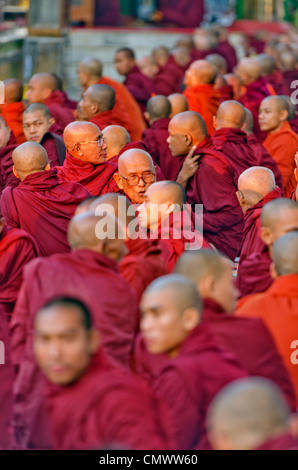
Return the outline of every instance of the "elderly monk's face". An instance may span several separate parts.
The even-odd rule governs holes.
[[[7,145],[10,138],[11,132],[10,128],[7,127],[4,122],[0,119],[0,148],[4,148]]]
[[[145,293],[142,298],[140,306],[141,312],[141,317],[140,328],[142,332],[146,346],[149,352],[153,354],[159,354],[164,353],[171,357],[175,357],[178,353],[180,348],[188,333],[185,328],[184,319],[183,314],[179,312],[177,307],[169,294],[169,290],[165,291],[157,291]]]
[[[106,153],[107,146],[106,141],[101,131],[92,126],[93,127],[84,133],[84,139],[80,140],[75,144],[73,149],[70,149],[71,153],[75,158],[79,158],[83,161],[91,163],[94,165],[98,165],[106,161]]]
[[[115,177],[117,185],[123,190],[125,194],[133,204],[142,204],[144,200],[144,196],[149,186],[156,181],[156,169],[149,159],[140,154],[139,156],[130,157],[119,169],[119,173]],[[139,183],[135,185],[135,180],[139,179]]]
[[[115,67],[118,73],[123,76],[126,76],[133,67],[134,65],[134,60],[128,57],[125,53],[126,52],[119,52],[117,53],[116,53],[114,61]]]
[[[38,103],[38,102],[42,103],[49,95],[50,91],[44,88],[41,82],[42,81],[35,77],[32,77],[28,84],[27,95],[28,102],[29,104],[34,103]]]
[[[67,308],[60,306],[52,306],[40,312],[37,316],[35,321],[34,336],[34,351],[37,362],[43,373],[52,383],[60,385],[68,385],[80,378],[84,373],[90,361],[91,356],[95,351],[95,345],[92,337],[89,331],[83,326],[80,314],[75,308]]]
[[[192,144],[190,140],[190,136],[184,133],[174,121],[170,121],[168,129],[169,135],[167,142],[171,151],[173,156],[179,156],[184,155],[189,152]]]
[[[54,119],[49,119],[43,114],[41,110],[36,111],[31,113],[25,113],[23,116],[23,128],[25,136],[27,141],[31,141],[35,142],[40,143],[43,137],[49,130],[51,126],[54,122]]]
[[[259,115],[259,121],[260,127],[262,131],[271,132],[279,129],[279,128],[283,122],[283,112],[279,111],[276,103],[272,100],[265,100],[260,104]]]

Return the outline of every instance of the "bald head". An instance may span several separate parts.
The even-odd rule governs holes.
[[[150,122],[152,123],[158,119],[169,118],[169,117],[171,113],[171,104],[169,100],[165,96],[161,95],[156,95],[148,100],[147,105],[147,112],[149,116]]]
[[[176,115],[171,120],[169,124],[169,133],[168,144],[173,156],[178,156],[183,155],[189,152],[193,146],[197,146],[207,135],[207,130],[205,122],[199,113],[192,111],[188,111]]]
[[[57,89],[57,82],[53,75],[49,73],[39,73],[34,75],[33,75],[28,84],[27,97],[29,104],[39,102],[44,102],[51,94],[51,93]]]
[[[116,97],[115,90],[111,86],[103,84],[96,84],[89,87],[84,94],[88,94],[88,98],[90,102],[98,105],[100,112],[104,112],[113,109],[115,102]]]
[[[167,47],[163,46],[160,46],[153,49],[152,54],[152,56],[154,60],[160,67],[164,67],[166,64],[169,57],[169,51]]]
[[[185,67],[190,63],[191,59],[190,49],[188,47],[182,46],[178,46],[180,47],[175,47],[171,52],[172,55],[174,59],[177,64],[183,67]]]
[[[253,131],[254,125],[254,119],[252,114],[250,110],[246,108],[245,109],[245,122],[243,127],[242,128],[243,131],[247,133],[247,135],[251,135]]]
[[[272,256],[276,271],[279,276],[283,276],[295,274],[298,274],[298,231],[293,231],[279,238],[273,245],[273,256]]]
[[[105,162],[107,145],[102,137],[103,136],[99,128],[94,124],[90,122],[77,121],[69,124],[65,129],[63,135],[64,141],[68,152],[72,157],[97,165]],[[101,142],[100,146],[95,142],[100,140]]]
[[[280,54],[278,59],[280,68],[283,72],[292,71],[296,69],[297,67],[297,56],[294,52],[286,50],[287,51],[284,51]]]
[[[5,89],[5,102],[8,103],[13,103],[22,101],[23,93],[23,84],[20,80],[16,79],[8,79],[4,81]]]
[[[245,108],[241,104],[236,101],[226,101],[221,104],[218,109],[216,120],[216,130],[223,128],[236,128],[241,129],[245,122],[246,117]]]
[[[14,173],[23,181],[25,178],[27,176],[34,173],[44,171],[50,169],[47,152],[40,144],[33,142],[26,142],[15,149],[12,154],[12,157],[14,165]]]
[[[93,58],[86,58],[79,62],[79,69],[85,73],[87,73],[91,75],[91,77],[98,79],[97,80],[101,78],[102,74],[102,70],[103,68],[102,63],[99,59]]]
[[[276,188],[276,184],[274,175],[272,171],[264,167],[251,167],[243,172],[240,176],[238,182],[238,199],[241,206],[244,212],[249,208],[253,206],[263,199],[266,195],[272,192]]]
[[[265,54],[260,54],[255,58],[257,59],[261,66],[261,70],[262,76],[265,76],[273,74],[276,71],[277,67],[276,62],[273,56],[263,53]]]
[[[118,166],[119,172],[124,175],[131,172],[131,169],[135,169],[138,165],[142,166],[143,164],[148,165],[152,170],[154,167],[154,163],[152,158],[149,153],[144,150],[138,149],[130,149],[121,154],[118,161]]]
[[[112,125],[107,127],[103,130],[103,134],[106,138],[107,150],[107,155],[106,159],[107,161],[120,153],[120,152],[125,146],[129,144],[131,140],[128,131],[123,127],[115,125]]]
[[[177,115],[177,114],[185,112],[189,110],[188,103],[186,98],[183,94],[175,93],[173,94],[172,94],[167,97],[171,105],[171,112],[170,116],[171,118]]]
[[[227,62],[224,57],[218,54],[208,54],[210,55],[206,56],[205,60],[209,62],[215,66],[217,70],[220,75],[225,75],[227,72]]]
[[[254,82],[259,79],[262,75],[262,70],[260,62],[255,58],[244,58],[239,61],[236,71],[237,75],[239,76],[242,81],[242,83],[246,86]]]
[[[192,87],[201,84],[214,84],[217,74],[217,68],[211,63],[206,60],[198,60],[193,62],[190,66],[186,72],[184,82],[187,87]]]
[[[143,57],[137,61],[137,64],[142,73],[147,77],[151,79],[154,79],[158,72],[158,66],[156,62],[152,56],[145,56]]]
[[[151,185],[146,192],[146,197],[149,198],[152,203],[159,204],[164,204],[165,202],[169,202],[176,205],[181,210],[183,209],[183,205],[186,204],[186,194],[184,188],[179,184],[173,181],[160,181]]]
[[[235,381],[225,387],[220,391],[211,404],[207,416],[207,424],[210,442],[215,450],[253,450],[270,440],[282,434],[288,430],[289,420],[289,412],[288,407],[282,394],[278,387],[271,381],[257,377],[251,377]]]
[[[99,132],[99,128],[95,124],[81,121],[77,121],[69,124],[64,130],[63,137],[66,147],[68,151],[74,147],[75,143],[81,141],[85,141],[87,136],[90,132],[95,131]]]
[[[289,120],[290,110],[289,106],[286,100],[281,96],[268,96],[261,102],[259,110],[259,119],[260,129],[265,132],[272,134],[280,130],[284,123]]]

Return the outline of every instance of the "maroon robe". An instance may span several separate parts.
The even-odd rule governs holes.
[[[243,213],[236,197],[237,185],[234,169],[224,154],[209,148],[209,137],[207,136],[199,145],[196,149],[194,155],[202,155],[199,161],[198,169],[194,176],[189,179],[186,189],[188,202],[193,206],[197,204],[203,204],[203,208],[204,238],[210,243],[233,260],[237,255],[240,249],[241,245],[243,226]]]
[[[282,76],[283,78],[283,82],[284,86],[287,91],[287,93],[285,94],[291,95],[295,89],[296,88],[291,88],[292,83],[298,79],[298,72],[295,68],[295,70],[283,72]]]
[[[138,314],[136,301],[134,293],[129,285],[120,274],[116,262],[103,255],[90,250],[81,249],[65,254],[54,255],[45,259],[41,257],[25,266],[24,279],[13,314],[11,321],[12,355],[14,364],[18,371],[15,384],[15,425],[19,432],[21,445],[26,446],[31,441],[30,430],[34,419],[36,406],[40,403],[41,375],[38,371],[34,358],[32,346],[33,336],[33,322],[36,312],[51,299],[63,296],[79,298],[90,310],[93,316],[95,325],[101,333],[101,342],[103,349],[110,361],[123,367],[128,367],[138,320]]]
[[[38,256],[38,250],[32,238],[25,232],[17,229],[9,230],[6,226],[4,229],[0,235],[0,306],[1,314],[9,317],[12,313],[19,291],[22,281],[22,275],[24,266],[33,259]]]
[[[12,154],[14,150],[18,147],[15,137],[12,132],[10,138],[6,146],[0,149],[0,199],[4,189],[9,186],[14,187],[18,186],[20,180],[14,176],[12,169],[13,165]]]
[[[76,382],[68,386],[59,386],[47,383],[46,405],[53,442],[54,449],[63,450],[93,450],[116,445],[133,450],[161,450],[173,448],[173,443],[168,431],[168,422],[165,416],[164,407],[153,395],[145,384],[131,374],[125,374],[119,370],[111,368],[102,355],[97,353],[92,359],[84,375]]]
[[[60,136],[63,136],[63,129],[55,122],[54,122],[49,129],[48,133],[49,132]]]
[[[209,448],[206,436],[206,414],[208,406],[216,394],[226,385],[234,380],[247,377],[247,373],[239,363],[234,355],[218,346],[217,341],[205,325],[198,325],[189,335],[183,343],[178,355],[160,374],[155,381],[154,386],[157,396],[166,401],[170,409],[172,420],[172,424],[178,443],[178,449],[199,449],[203,450]]]
[[[48,107],[52,117],[54,118],[58,126],[59,126],[64,130],[66,126],[75,120],[73,111],[69,109],[66,103],[66,99],[65,98],[64,93],[59,90],[54,90],[51,94],[43,103]]]
[[[90,122],[94,123],[101,130],[102,130],[111,125],[122,125],[122,121],[120,124],[120,122],[116,117],[112,109],[104,112],[99,113],[91,118]]]
[[[70,219],[72,218],[78,204],[90,196],[90,193],[82,186],[76,183],[66,182],[59,183],[56,169],[39,172],[28,175],[19,185],[17,188],[6,188],[2,195],[1,202],[1,207],[2,213],[8,225],[13,228],[20,228],[26,231],[33,237],[42,256],[48,256],[55,253],[61,253],[69,251],[70,249],[67,239],[67,230]]]
[[[164,74],[171,75],[171,76],[173,80],[176,85],[177,92],[180,92],[182,88],[182,85],[185,73],[189,66],[191,62],[185,66],[178,64],[175,59],[173,55],[170,55],[165,66],[163,70]]]
[[[176,70],[174,70],[174,74],[171,73],[173,66],[172,67],[168,66],[168,67],[161,68],[155,77],[154,80],[155,93],[158,95],[168,96],[179,91],[179,83],[177,83],[177,80],[175,74]]]
[[[140,106],[142,111],[146,111],[146,106],[147,102],[155,92],[154,81],[149,78],[142,73],[138,66],[134,66],[127,75],[125,79],[124,84],[136,100]]]
[[[253,132],[252,134],[248,135],[247,138],[248,145],[251,147],[257,160],[257,166],[262,166],[267,168],[271,170],[274,174],[277,186],[278,186],[282,189],[283,185],[282,176],[279,170],[275,161],[264,146],[257,140]]]
[[[216,53],[223,56],[227,62],[227,71],[228,73],[232,73],[238,62],[238,59],[234,47],[230,44],[228,40],[225,40],[220,42],[216,49]]]
[[[159,8],[163,14],[162,19],[162,23],[169,23],[179,27],[188,28],[194,28],[198,27],[203,19],[204,13],[204,2],[201,0],[196,0],[195,2],[190,0],[161,0]]]
[[[121,275],[130,285],[135,292],[138,303],[140,302],[143,293],[147,286],[155,279],[161,276],[166,275],[169,273],[164,264],[161,254],[161,250],[157,241],[153,241],[140,239],[133,240],[129,239],[126,243],[129,252],[122,260],[119,266]]]
[[[290,409],[294,413],[296,409],[296,397],[294,388],[289,374],[278,351],[272,336],[262,320],[258,318],[248,318],[227,314],[219,304],[210,298],[204,299],[204,307],[202,321],[219,341],[219,345],[229,351],[233,352],[244,368],[252,376],[258,376],[266,378],[274,382],[283,392]]]
[[[260,236],[261,223],[260,219],[262,208],[269,202],[281,197],[281,192],[280,188],[276,188],[275,190],[267,195],[258,203],[247,210],[244,217],[245,223],[237,277],[236,281],[236,285],[242,297],[252,294],[264,292],[270,287],[273,282],[270,272],[270,266],[272,262],[270,258],[268,247],[262,240]]]
[[[51,162],[51,168],[62,165],[65,159],[66,149],[63,138],[60,136],[54,133],[47,132],[43,137],[40,143],[45,149],[47,151],[48,157]]]
[[[103,163],[96,166],[91,163],[83,161],[72,156],[66,151],[66,157],[63,166],[57,168],[59,181],[80,183],[94,196],[99,196],[108,192],[118,192],[116,183],[114,180],[113,175],[117,170],[117,164],[108,162]]]
[[[252,450],[264,451],[281,450],[298,450],[298,441],[297,437],[293,437],[290,433],[286,433],[276,437],[275,437],[267,441],[255,449]]]
[[[226,101],[233,100],[234,98],[234,93],[232,85],[226,84],[228,85],[220,86],[222,87],[217,87],[216,90],[219,95],[219,102],[220,104]]]
[[[0,306],[0,402],[1,406],[0,421],[0,450],[11,450],[14,443],[13,430],[11,425],[12,419],[12,414],[13,398],[12,394],[13,384],[13,370],[10,355],[10,346],[8,326],[5,315]]]
[[[146,147],[148,152],[156,163],[160,166],[163,159],[163,156],[169,152],[169,146],[167,142],[169,135],[168,128],[170,120],[169,118],[163,118],[157,120],[152,123],[150,127],[143,132],[143,136],[142,140]]]
[[[284,86],[281,72],[277,69],[275,72],[269,75],[264,76],[265,79],[267,84],[272,87],[276,95],[287,95],[288,91],[286,87]]]

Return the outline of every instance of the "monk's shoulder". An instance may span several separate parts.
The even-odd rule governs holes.
[[[252,295],[245,303],[242,303],[241,307],[237,309],[236,314],[238,316],[258,317],[260,318],[264,316],[266,312],[266,306],[268,305],[268,301],[272,298],[268,292],[263,292],[265,293],[260,293]]]

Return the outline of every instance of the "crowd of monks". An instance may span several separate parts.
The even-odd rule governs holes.
[[[13,78],[5,81],[5,104],[1,106],[0,125],[0,449],[102,449],[207,450],[298,449],[298,116],[296,111],[298,74],[297,37],[294,32],[271,38],[257,54],[238,58],[224,29],[199,29],[190,37],[182,37],[171,51],[163,46],[154,49],[151,55],[136,60],[135,52],[125,46],[114,53],[115,68],[124,78],[123,84],[104,75],[100,59],[86,58],[77,65],[81,94],[78,102],[69,99],[58,76],[48,71],[31,76],[25,96],[22,82]]]

